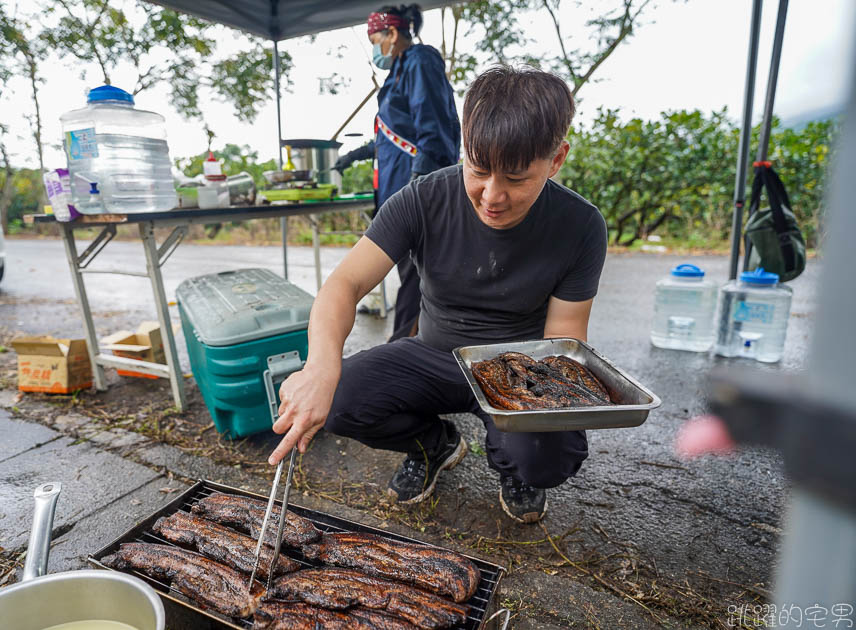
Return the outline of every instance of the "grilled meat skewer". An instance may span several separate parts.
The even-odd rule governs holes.
[[[102,559],[102,564],[120,570],[135,569],[154,578],[170,582],[173,588],[203,606],[231,617],[248,617],[254,612],[257,602],[248,589],[246,576],[235,570],[195,553],[172,546],[146,543],[127,543],[121,545],[117,552]]]
[[[193,512],[206,518],[247,533],[257,540],[261,530],[267,505],[264,501],[237,495],[218,493],[202,499],[191,507]],[[283,541],[286,545],[297,547],[316,541],[320,538],[321,533],[309,520],[299,516],[292,511],[287,511],[285,526],[283,532]],[[276,531],[268,530],[265,543],[273,547]],[[274,505],[271,517],[276,523],[280,515],[280,508]]]
[[[195,515],[179,511],[168,517],[159,519],[152,527],[153,531],[159,534],[171,542],[193,546],[205,556],[248,574],[252,572],[257,541],[250,537],[238,533],[221,525]],[[299,569],[300,563],[280,553],[274,571],[275,576]],[[273,547],[264,545],[261,551],[262,557],[259,567],[259,579],[266,580],[268,576],[268,569],[272,564]]]
[[[357,605],[376,610],[381,610],[406,620],[420,628],[428,630],[451,627],[464,622],[467,617],[467,606],[453,602],[418,588],[384,579],[371,577],[352,569],[306,569],[277,578],[267,596],[288,600],[298,600],[328,609],[346,609]]]
[[[471,561],[458,553],[426,545],[410,544],[384,539],[374,534],[346,532],[333,534],[323,534],[321,541],[303,546],[303,552],[306,557],[320,560],[326,564],[354,568],[372,576],[399,580],[451,598],[458,603],[470,599],[477,589],[480,578],[480,571]]]
[[[326,630],[417,630],[416,626],[406,621],[383,613],[362,608],[355,608],[344,611],[337,611],[320,608],[303,603],[294,603],[277,601],[261,602],[254,618],[254,630],[315,630],[319,628]]]

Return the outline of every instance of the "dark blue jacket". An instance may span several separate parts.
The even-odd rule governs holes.
[[[445,76],[444,62],[439,52],[429,45],[413,44],[397,57],[378,95],[378,117],[397,134],[417,146],[417,155],[413,157],[403,151],[378,130],[375,139],[375,148],[378,161],[378,207],[410,181],[412,174],[424,174],[458,163],[461,136],[460,125],[454,101],[452,88]]]

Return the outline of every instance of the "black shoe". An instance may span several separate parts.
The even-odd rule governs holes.
[[[500,502],[504,512],[515,521],[522,523],[534,523],[541,520],[545,516],[547,505],[546,490],[532,487],[509,475],[501,475]]]
[[[408,504],[421,502],[432,493],[436,484],[437,476],[440,471],[453,468],[465,457],[467,450],[466,442],[451,422],[446,422],[448,439],[439,453],[431,455],[424,452],[408,454],[389,482],[387,493],[399,503]]]

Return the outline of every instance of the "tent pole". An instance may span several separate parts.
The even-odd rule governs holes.
[[[757,161],[766,161],[768,154],[774,104],[777,87],[777,80],[780,63],[788,4],[788,0],[780,0],[768,82],[763,122],[760,133],[757,155]]]
[[[273,40],[273,60],[276,100],[277,130],[278,160],[278,166],[281,171],[283,166],[282,145],[281,139],[282,135],[281,106],[280,76],[281,70],[277,39]],[[283,253],[283,261],[284,279],[288,280],[287,245],[287,218],[283,216],[280,220],[281,228],[281,234]]]
[[[788,0],[780,0],[771,59],[763,118],[760,130],[756,161],[766,161],[768,156],[775,97],[777,89],[777,80],[780,63],[788,4]],[[746,271],[751,251],[751,241],[746,237],[744,244],[744,262],[743,267]]]
[[[729,279],[736,279],[742,233],[743,209],[745,199],[746,175],[751,138],[751,123],[760,26],[762,0],[753,0],[752,20],[750,30],[750,39],[744,95],[744,103],[742,125],[738,151],[738,155],[735,182],[734,207],[732,223],[732,238],[730,272]]]

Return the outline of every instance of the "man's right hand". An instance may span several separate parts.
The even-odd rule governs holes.
[[[331,407],[339,376],[333,369],[317,369],[307,366],[302,370],[292,374],[283,383],[280,389],[279,417],[273,426],[274,433],[286,434],[267,460],[274,466],[296,446],[301,453],[305,453],[312,438],[323,426]]]

